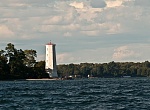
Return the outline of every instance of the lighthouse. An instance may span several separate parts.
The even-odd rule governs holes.
[[[46,44],[46,63],[45,67],[46,71],[49,75],[50,78],[54,78],[58,77],[57,73],[56,60],[56,52],[55,48],[56,44],[54,44],[51,42],[50,42]]]

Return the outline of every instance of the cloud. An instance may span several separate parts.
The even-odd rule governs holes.
[[[72,2],[74,3],[70,3],[70,5],[76,8],[82,9],[83,7],[84,9],[84,3],[82,2]]]
[[[122,5],[123,1],[124,0],[106,0],[107,7],[111,8],[114,7],[118,7]]]
[[[150,46],[149,44],[131,44],[123,46],[119,46],[118,48],[113,49],[115,48],[112,46],[107,46],[109,47],[103,46],[103,47],[96,45],[95,49],[92,45],[96,44],[95,43],[91,44],[90,42],[85,44],[92,46],[90,47],[92,48],[87,48],[77,49],[76,51],[63,53],[59,53],[57,57],[58,61],[59,64],[64,62],[65,63],[76,63],[87,62],[98,63],[114,61],[120,61],[118,62],[124,61],[128,62],[130,61],[134,61],[141,62],[146,60],[150,60],[149,56]],[[114,49],[114,51],[112,50]]]
[[[83,25],[82,29],[81,33],[82,33],[89,36],[96,36],[108,34],[114,34],[121,33],[122,32],[121,28],[121,24],[117,23],[119,24],[115,23],[110,23],[112,22],[109,23],[95,24],[92,25],[92,24],[88,26],[86,26],[84,27]]]
[[[116,25],[116,22],[113,26],[111,23],[108,27],[109,28],[107,32],[107,34],[115,34],[120,33],[122,28],[121,29],[121,24],[117,23]]]
[[[46,19],[48,20],[43,21],[43,24],[61,24],[62,20],[63,22],[63,17],[61,16],[53,16],[49,18]]]
[[[134,57],[135,56],[135,52],[134,51],[129,49],[128,46],[122,46],[114,50],[113,59],[116,60],[122,60],[130,58],[130,57]]]
[[[99,35],[100,32],[97,30],[98,31],[95,30],[93,31],[81,31],[82,34],[89,36],[95,36]]]
[[[9,29],[6,25],[0,25],[0,38],[10,37],[14,35],[14,32]]]
[[[144,44],[138,43],[140,44],[130,44],[125,46],[121,46],[115,49],[114,48],[114,52],[112,58],[112,59],[118,61],[139,61],[150,60],[149,56],[150,46],[149,44]]]
[[[91,2],[91,6],[94,8],[103,8],[107,5],[106,4],[104,0],[92,0]]]
[[[69,63],[70,62],[74,62],[75,59],[74,58],[70,53],[60,53],[62,54],[58,54],[57,57],[57,62],[60,64],[64,62]]]
[[[53,32],[51,33],[56,32],[64,32],[68,31],[73,32],[79,29],[80,27],[80,25],[76,24],[70,24],[68,25],[43,25],[39,26],[36,28],[35,29],[36,31],[43,32]]]
[[[16,43],[18,42],[27,43],[23,48],[33,44],[43,44],[42,47],[47,41],[51,40],[59,44],[63,43],[64,45],[59,47],[59,56],[61,63],[66,62],[103,61],[112,61],[112,54],[114,59],[118,60],[143,59],[148,59],[149,51],[149,46],[145,46],[144,43],[148,41],[150,33],[149,28],[150,30],[150,8],[148,7],[150,2],[149,0],[83,0],[81,1],[67,0],[14,0],[1,0],[0,5],[0,34],[1,42],[11,41]],[[39,46],[35,46],[29,47],[37,49],[38,53],[43,54],[43,49]],[[143,43],[143,45],[138,46],[133,43]],[[90,40],[94,43],[91,45],[87,45]],[[69,53],[63,53],[67,48]],[[88,55],[93,52],[93,57]],[[89,50],[88,48],[91,48],[96,51]],[[104,51],[106,50],[109,51],[109,52]],[[148,52],[145,51],[148,50]]]

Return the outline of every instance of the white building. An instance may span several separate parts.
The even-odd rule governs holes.
[[[45,67],[46,71],[49,75],[51,78],[58,77],[57,73],[56,62],[56,52],[55,48],[56,44],[54,44],[50,42],[51,43],[46,44],[46,63]]]

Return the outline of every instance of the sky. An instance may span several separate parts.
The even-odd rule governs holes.
[[[0,5],[0,49],[4,49],[8,43],[13,43],[17,49],[33,49],[37,51],[37,61],[45,60],[45,45],[50,41],[56,44],[57,64],[84,63],[101,63],[114,61],[117,62],[139,62],[150,61],[150,0],[1,0]]]

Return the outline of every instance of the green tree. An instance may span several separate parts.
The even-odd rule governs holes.
[[[14,44],[9,43],[5,49],[6,50],[6,54],[8,61],[9,68],[10,74],[11,74],[13,78],[23,78],[23,77],[25,73],[25,67],[23,63],[25,58],[25,55],[23,50],[22,49],[18,50],[14,47]]]
[[[5,55],[5,51],[4,50],[0,50],[0,79],[1,79],[8,74],[8,72],[9,68],[8,70],[7,57]]]
[[[77,64],[74,68],[74,75],[80,75],[80,70],[78,65]]]
[[[37,61],[34,67],[36,72],[37,78],[49,78],[49,76],[45,71],[45,61],[39,61],[38,63]]]
[[[21,48],[19,51],[18,49],[15,53],[15,61],[14,62],[16,67],[17,67],[15,71],[15,74],[20,76],[20,78],[24,78],[26,75],[26,68],[24,64],[25,55],[23,50]]]
[[[6,49],[5,47],[6,53],[6,54],[8,61],[9,66],[10,70],[9,68],[10,74],[14,74],[15,72],[16,67],[17,68],[15,64],[15,53],[17,50],[15,48],[13,44],[9,43],[8,42]]]
[[[25,56],[26,57],[24,61],[24,64],[28,67],[34,67],[34,66],[36,62],[35,58],[37,57],[37,52],[36,51],[31,49],[32,50],[24,50]]]

